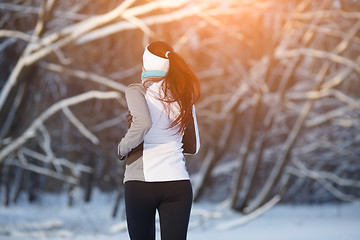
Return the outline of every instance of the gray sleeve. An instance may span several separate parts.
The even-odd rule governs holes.
[[[144,91],[141,86],[131,85],[126,89],[125,95],[129,111],[132,116],[132,121],[131,125],[123,139],[120,142],[118,146],[118,153],[122,156],[127,155],[132,149],[136,147],[141,143],[142,143],[146,134],[152,126],[152,123],[150,114],[144,94]]]

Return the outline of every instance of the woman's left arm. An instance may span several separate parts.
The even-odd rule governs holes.
[[[152,126],[152,123],[150,114],[144,94],[145,92],[142,86],[137,85],[133,84],[128,87],[125,93],[125,95],[129,111],[132,117],[132,121],[129,129],[124,137],[120,142],[118,146],[118,155],[122,156],[126,156],[132,149],[136,147],[141,143],[142,143],[146,134]]]

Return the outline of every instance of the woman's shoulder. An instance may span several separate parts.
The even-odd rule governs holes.
[[[145,88],[143,84],[141,83],[133,83],[129,85],[128,85],[127,89],[140,88]]]
[[[142,83],[133,83],[129,85],[128,86],[126,90],[126,93],[135,92],[133,91],[140,92],[145,95],[146,89],[143,85]]]

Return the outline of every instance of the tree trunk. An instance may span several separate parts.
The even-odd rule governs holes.
[[[16,203],[18,199],[18,198],[20,195],[22,189],[24,189],[23,183],[24,185],[25,174],[26,170],[20,168],[20,169],[17,170],[21,173],[18,174],[21,176],[17,176],[16,181],[15,179],[16,183],[15,189],[14,192],[15,190],[13,197],[13,202]]]
[[[120,188],[117,192],[117,194],[115,202],[113,207],[112,216],[114,219],[117,215],[118,209],[120,205],[120,202],[123,196],[123,190],[120,190]]]
[[[242,187],[242,183],[244,179],[245,171],[247,164],[248,160],[248,156],[251,151],[252,146],[254,141],[255,133],[255,126],[257,122],[258,114],[259,110],[260,112],[262,97],[261,99],[261,95],[257,94],[258,95],[254,96],[255,101],[253,113],[250,122],[251,125],[247,128],[247,132],[245,137],[244,140],[243,146],[241,146],[241,149],[239,155],[239,160],[242,161],[238,169],[239,170],[235,172],[234,183],[232,187],[232,191],[230,196],[231,206],[234,210],[239,210],[237,207],[238,199],[240,191]]]

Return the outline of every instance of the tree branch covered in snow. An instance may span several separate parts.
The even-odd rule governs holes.
[[[120,94],[116,92],[108,92],[90,91],[83,94],[77,96],[62,100],[54,104],[37,117],[28,128],[17,138],[3,148],[0,152],[0,163],[10,154],[15,151],[23,145],[27,141],[31,138],[36,137],[36,132],[42,125],[45,121],[51,117],[56,113],[61,110],[63,110],[68,107],[73,105],[83,103],[81,102],[87,101],[94,98],[103,99],[114,99],[121,98]],[[79,125],[79,121],[75,124]],[[78,127],[82,128],[82,126]]]

